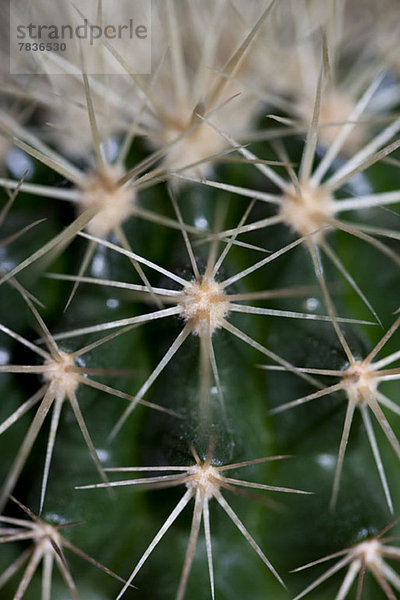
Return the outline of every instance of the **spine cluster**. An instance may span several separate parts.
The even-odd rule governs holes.
[[[94,43],[99,64],[118,64],[118,73],[90,74],[82,52],[57,54],[38,52],[22,76],[9,74],[6,54],[1,54],[0,125],[1,190],[0,235],[0,597],[12,600],[194,598],[297,600],[396,599],[400,592],[398,521],[400,513],[399,294],[400,240],[399,115],[400,66],[397,52],[400,12],[396,1],[344,0],[229,1],[157,0],[152,3],[152,73],[137,76],[109,40]],[[62,7],[63,16],[100,28],[107,15],[106,3],[94,2],[92,7]],[[118,23],[129,22],[130,3],[114,2]],[[60,74],[44,75],[51,64]]]

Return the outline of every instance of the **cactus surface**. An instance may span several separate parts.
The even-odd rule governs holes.
[[[398,524],[400,512],[399,297],[400,233],[398,8],[397,1],[341,0],[229,1],[157,0],[152,3],[152,74],[92,76],[81,67],[79,74],[12,76],[3,52],[0,115],[1,190],[0,237],[0,483],[0,597],[6,600],[217,599],[394,600],[400,596]],[[114,0],[122,22],[129,4]],[[99,53],[110,53],[109,46],[99,44]]]

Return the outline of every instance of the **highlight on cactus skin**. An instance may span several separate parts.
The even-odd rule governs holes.
[[[110,600],[129,599],[258,600],[395,600],[399,598],[400,432],[399,270],[400,264],[400,72],[398,56],[400,12],[397,0],[252,0],[147,0],[152,11],[145,13],[143,0],[92,0],[79,7],[66,0],[35,0],[41,8],[29,18],[51,22],[65,21],[104,32],[88,46],[71,38],[61,52],[33,38],[17,56],[23,75],[10,72],[8,19],[1,20],[0,52],[0,596],[6,600]],[[151,70],[140,74],[112,36],[113,24],[137,23],[151,12]]]

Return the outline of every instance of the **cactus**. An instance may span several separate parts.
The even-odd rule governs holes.
[[[0,593],[4,599],[207,599],[396,599],[400,592],[398,528],[399,504],[399,285],[398,83],[396,1],[386,0],[382,11],[368,0],[254,2],[159,0],[153,3],[153,72],[149,76],[111,75],[111,81],[73,69],[67,53],[59,63],[65,75],[20,77],[4,73],[0,115],[2,210],[0,217],[0,363],[2,399],[0,411],[1,484]],[[128,6],[122,0],[118,9],[122,21]],[[110,54],[109,43],[99,46],[99,53]]]

